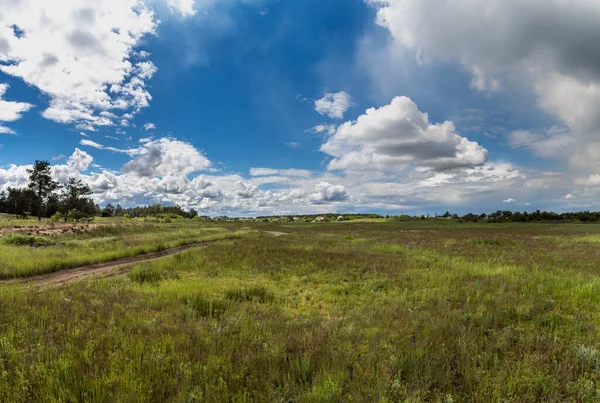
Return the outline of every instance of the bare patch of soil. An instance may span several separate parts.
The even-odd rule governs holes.
[[[78,234],[92,231],[99,228],[108,227],[130,227],[137,226],[137,224],[118,223],[110,224],[61,224],[38,226],[19,226],[5,227],[0,230],[0,237],[7,234],[18,234],[34,236],[49,236],[67,234]]]
[[[276,237],[285,236],[289,235],[288,233],[272,231],[265,231],[265,233],[272,235]]]

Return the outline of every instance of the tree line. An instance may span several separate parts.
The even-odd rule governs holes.
[[[35,216],[41,221],[42,217],[54,217],[67,221],[71,219],[77,220],[98,215],[101,210],[89,197],[92,193],[88,185],[73,177],[69,177],[67,183],[62,185],[52,178],[51,166],[49,162],[36,160],[32,168],[28,169],[29,183],[23,188],[10,187],[5,191],[0,192],[0,212],[14,215],[18,218],[26,218],[30,216]]]

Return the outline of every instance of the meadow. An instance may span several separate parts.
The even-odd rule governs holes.
[[[108,228],[85,234],[53,237],[47,246],[7,245],[0,246],[1,275],[5,278],[20,277],[104,259],[149,248],[210,239],[218,241],[168,258],[132,266],[122,274],[55,287],[27,287],[14,283],[0,283],[0,402],[443,402],[529,402],[596,401],[600,399],[600,264],[600,225],[587,224],[496,224],[430,220],[299,224],[253,223],[208,223],[184,220],[175,223],[127,228]],[[266,231],[288,233],[276,237]]]

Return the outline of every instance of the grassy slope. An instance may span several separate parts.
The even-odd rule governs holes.
[[[293,401],[502,401],[593,401],[598,398],[600,362],[597,322],[600,317],[600,285],[597,262],[600,226],[480,225],[425,222],[300,225],[290,226],[260,225],[256,228],[294,233],[279,239],[263,234],[136,267],[128,276],[82,283],[37,293],[0,286],[0,401]]]

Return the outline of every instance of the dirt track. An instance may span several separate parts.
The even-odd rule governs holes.
[[[42,286],[47,285],[61,285],[70,283],[92,277],[100,277],[109,275],[114,273],[117,269],[140,263],[174,255],[193,248],[198,248],[205,247],[217,241],[207,241],[173,248],[157,252],[140,255],[76,268],[64,270],[23,279],[8,281],[13,284],[36,285]]]
[[[7,281],[6,283],[43,286],[48,285],[61,285],[70,283],[93,277],[101,277],[113,274],[117,269],[129,266],[135,264],[150,261],[165,257],[171,256],[193,248],[202,248],[207,246],[216,242],[222,242],[222,239],[217,241],[205,241],[177,247],[157,252],[134,256],[125,258],[71,269],[67,269],[51,273],[31,277],[27,278]],[[288,235],[288,233],[268,231],[264,232],[276,237]]]

